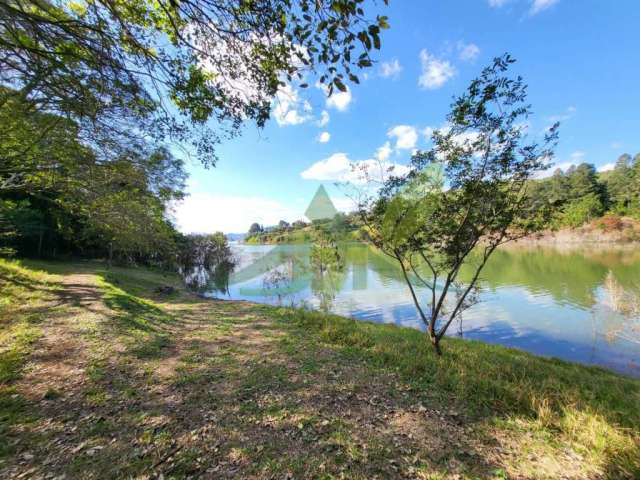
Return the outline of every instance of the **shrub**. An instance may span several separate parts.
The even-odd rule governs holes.
[[[596,226],[605,232],[619,231],[623,229],[624,223],[620,217],[616,215],[607,215],[596,221]]]
[[[598,195],[592,193],[585,196],[576,201],[569,204],[565,209],[561,217],[561,225],[576,228],[593,219],[601,215],[604,211],[604,207],[600,198]]]

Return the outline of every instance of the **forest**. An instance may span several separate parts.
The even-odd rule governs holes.
[[[554,206],[557,210],[550,222],[549,227],[553,228],[566,227],[577,227],[589,221],[604,215],[627,216],[640,219],[640,154],[636,154],[633,158],[628,154],[623,154],[616,160],[614,170],[598,173],[592,164],[585,163],[570,167],[565,171],[558,169],[547,179],[533,181],[528,195],[532,203],[542,202]]]

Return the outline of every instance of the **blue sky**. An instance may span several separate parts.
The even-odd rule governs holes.
[[[512,71],[522,75],[529,85],[529,100],[535,110],[528,129],[532,135],[539,134],[555,120],[561,121],[560,138],[555,165],[565,168],[570,164],[585,161],[605,170],[621,153],[640,151],[640,42],[637,21],[640,16],[640,2],[633,0],[462,0],[458,1],[390,0],[390,7],[377,6],[381,13],[387,15],[392,28],[384,32],[382,50],[375,53],[378,63],[368,70],[360,85],[351,85],[348,93],[327,99],[320,88],[284,91],[275,101],[273,118],[263,130],[247,124],[241,137],[224,142],[218,149],[220,160],[216,168],[206,170],[190,161],[189,197],[175,210],[178,227],[185,232],[245,232],[253,221],[271,225],[282,219],[292,221],[301,217],[319,184],[324,184],[339,209],[348,210],[351,203],[334,181],[349,179],[348,163],[380,158],[397,165],[407,164],[413,150],[426,147],[428,129],[442,127],[453,96],[462,92],[468,84],[492,58],[507,51],[518,60]]]

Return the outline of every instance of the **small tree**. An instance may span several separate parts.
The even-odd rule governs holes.
[[[261,225],[257,223],[253,223],[250,227],[248,233],[249,237],[257,235],[263,233],[264,229]]]
[[[343,259],[341,255],[336,241],[332,233],[326,229],[320,226],[315,229],[313,243],[311,248],[310,257],[311,264],[321,276],[325,274],[325,272],[341,270],[343,267]]]
[[[297,220],[292,223],[292,228],[295,229],[302,229],[308,226],[308,223],[303,220]]]
[[[399,263],[419,315],[426,327],[429,338],[436,352],[441,354],[440,341],[453,321],[476,300],[478,276],[497,246],[543,227],[544,211],[527,201],[526,187],[535,173],[547,168],[557,139],[558,123],[548,130],[542,143],[525,144],[526,136],[525,122],[530,113],[530,106],[526,104],[526,86],[521,78],[510,79],[505,73],[514,61],[509,55],[504,55],[483,71],[480,77],[472,81],[466,92],[453,102],[447,126],[432,135],[432,149],[416,153],[412,159],[409,173],[404,176],[388,178],[377,196],[361,204],[361,211],[371,242]],[[472,271],[471,280],[464,285],[458,282],[458,275],[463,264],[469,265]],[[424,287],[428,293],[424,300],[416,286]]]
[[[177,261],[179,271],[182,275],[187,286],[194,289],[201,289],[207,286],[212,279],[215,288],[221,291],[227,291],[228,275],[235,265],[235,261],[227,240],[224,234],[219,232],[212,234],[192,234],[179,238],[179,249]]]
[[[604,212],[604,208],[601,199],[594,193],[590,193],[575,201],[570,203],[564,210],[560,218],[563,225],[576,228],[597,217],[600,217]]]
[[[280,220],[278,224],[278,229],[282,231],[284,231],[289,230],[290,226],[290,225],[287,221],[283,220]]]

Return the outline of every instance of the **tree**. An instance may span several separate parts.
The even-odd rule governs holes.
[[[629,213],[637,218],[640,218],[640,153],[637,153],[634,157],[631,163],[631,174],[629,180],[630,185],[629,206]]]
[[[290,224],[284,220],[280,220],[278,224],[278,229],[281,230],[287,230],[290,228]]]
[[[81,143],[77,126],[74,122],[54,114],[36,112],[33,102],[17,98],[8,98],[0,108],[0,124],[2,128],[0,135],[0,194],[12,192],[40,192],[57,187],[67,182],[72,172],[82,169],[86,160],[93,161],[91,149]],[[0,97],[7,91],[0,88]]]
[[[581,163],[572,171],[567,173],[569,191],[568,196],[570,200],[578,200],[588,195],[594,195],[599,196],[601,192],[595,167],[591,164],[585,163]]]
[[[12,109],[0,109],[0,120],[6,128],[0,135],[0,197],[21,207],[12,209],[12,214],[3,215],[16,233],[10,242],[21,254],[42,253],[44,236],[47,235],[47,246],[61,242],[78,252],[89,248],[99,255],[105,254],[112,258],[114,254],[130,260],[162,258],[165,263],[175,253],[174,228],[168,220],[168,208],[171,203],[182,198],[186,177],[183,161],[175,157],[164,147],[153,148],[144,143],[133,143],[121,146],[119,155],[104,163],[95,149],[82,143],[76,123],[49,113],[31,113],[32,102],[15,99],[8,101]]]
[[[347,232],[350,227],[349,219],[348,219],[347,215],[339,211],[333,218],[329,224],[329,228],[333,234],[338,236],[343,235]]]
[[[257,223],[253,223],[250,227],[248,232],[248,236],[254,236],[263,233],[264,229],[261,225]]]
[[[389,178],[377,196],[363,203],[361,211],[371,241],[384,252],[396,260],[400,266],[419,316],[426,326],[427,334],[436,352],[441,354],[440,341],[453,321],[474,302],[479,276],[490,257],[499,245],[542,228],[547,210],[532,208],[527,200],[527,185],[536,172],[544,170],[552,157],[557,138],[557,123],[546,134],[542,143],[526,143],[526,134],[521,127],[532,111],[526,101],[526,86],[521,77],[511,78],[505,73],[515,61],[508,55],[495,59],[452,105],[446,128],[434,132],[432,149],[414,154],[409,173],[403,176]],[[471,280],[465,285],[458,282],[458,274],[463,264],[471,270]],[[424,299],[414,285],[424,287],[428,293]]]
[[[163,149],[149,151],[133,151],[115,161],[104,164],[92,162],[74,176],[68,186],[58,192],[56,202],[78,219],[81,238],[88,243],[107,247],[109,262],[117,254],[131,261],[142,256],[149,258],[167,258],[175,254],[175,230],[168,219],[168,208],[176,200],[183,198],[184,183],[186,176],[182,162]]]
[[[311,264],[319,275],[323,275],[327,272],[342,270],[344,262],[337,245],[336,240],[332,232],[320,226],[316,226],[310,253],[310,258]]]
[[[549,190],[548,194],[550,203],[556,206],[560,206],[566,202],[568,198],[568,181],[567,177],[560,168],[555,170],[553,175],[550,180]]]
[[[292,223],[292,227],[295,229],[302,229],[308,226],[308,223],[303,220],[297,220]]]
[[[0,255],[13,255],[17,251],[14,247],[16,243],[35,239],[38,244],[38,253],[39,255],[42,247],[43,225],[43,216],[42,212],[31,207],[29,200],[16,201],[0,199]]]
[[[604,213],[604,207],[600,198],[596,193],[590,193],[568,204],[561,216],[562,224],[574,228],[576,228],[591,220],[600,216]]]
[[[219,290],[227,291],[228,275],[235,263],[233,256],[225,235],[219,231],[213,234],[201,235],[194,234],[182,237],[179,242],[178,269],[188,286],[192,288],[200,289],[208,285],[210,279],[213,278],[214,284]]]
[[[244,120],[253,119],[261,127],[269,117],[273,98],[291,80],[306,87],[305,73],[314,71],[330,95],[334,89],[344,91],[348,82],[358,82],[357,69],[371,67],[370,51],[380,48],[380,32],[389,26],[385,16],[368,19],[363,7],[363,0],[174,0],[142,1],[83,0],[76,2],[61,0],[9,0],[0,3],[0,86],[7,87],[0,95],[0,109],[14,99],[30,101],[37,113],[54,113],[74,121],[79,127],[83,141],[102,146],[103,153],[108,154],[110,140],[117,137],[132,141],[141,136],[158,141],[168,138],[179,142],[190,141],[204,163],[212,166],[216,160],[213,147],[223,134],[235,135]],[[222,127],[214,131],[204,127],[209,118]]]
[[[633,198],[633,194],[631,186],[633,177],[632,158],[630,154],[623,154],[617,160],[614,168],[607,180],[606,184],[610,208],[618,213],[625,214],[627,213]]]

